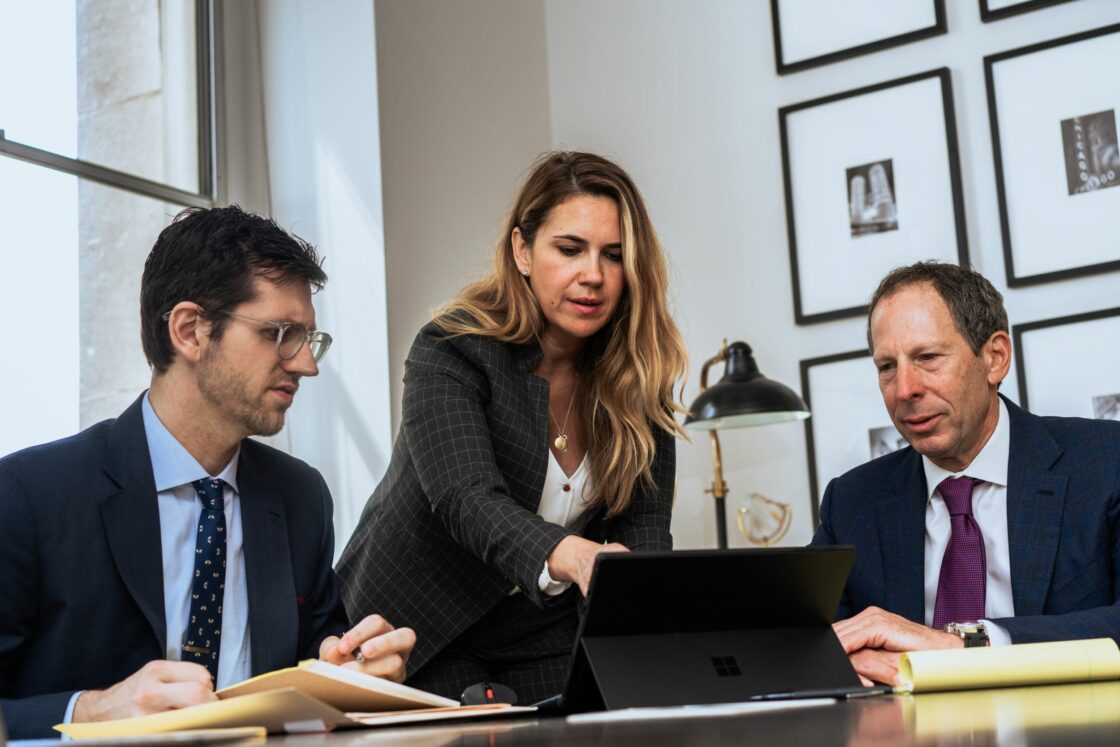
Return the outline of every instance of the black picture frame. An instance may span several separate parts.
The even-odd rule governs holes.
[[[986,23],[1003,19],[1017,15],[1072,1],[1070,0],[1023,0],[1013,5],[1002,8],[989,9],[989,0],[979,0],[980,14],[981,20]]]
[[[781,107],[778,113],[795,323],[806,325],[866,314],[866,303],[880,279],[894,267],[932,258],[968,265],[969,251],[950,69],[941,68]],[[858,235],[854,206],[849,205],[854,189],[842,167],[874,165],[871,153],[892,155],[880,162],[889,165],[896,161],[906,167],[894,172],[886,193],[893,201],[892,190],[898,190],[898,221],[875,237]],[[803,251],[799,231],[805,232],[809,249]],[[799,216],[798,202],[811,220]],[[847,139],[837,138],[836,132],[852,133]]]
[[[1012,339],[1018,383],[1020,406],[1037,414],[1050,415],[1096,417],[1094,400],[1102,395],[1113,395],[1120,404],[1120,352],[1115,345],[1100,345],[1108,339],[1120,340],[1120,306],[1015,325],[1012,330]],[[1052,390],[1057,396],[1036,397],[1033,404],[1030,395],[1032,360],[1041,358],[1047,380],[1038,388]],[[1096,323],[1114,320],[1104,331]],[[1033,337],[1039,347],[1037,351],[1030,342]],[[1120,419],[1119,413],[1110,419]]]
[[[810,489],[811,512],[814,531],[820,524],[820,501],[828,481],[886,451],[875,453],[870,434],[889,430],[896,440],[887,451],[902,447],[901,437],[894,428],[884,406],[870,352],[865,348],[801,360],[799,364],[802,396],[813,414],[804,422]],[[829,376],[828,380],[814,393],[814,372]]]
[[[1108,219],[1114,214],[1120,214],[1120,190],[1098,188],[1091,204],[1086,194],[1075,194],[1073,173],[1076,157],[1066,127],[1081,127],[1079,119],[1100,118],[1104,126],[1111,124],[1111,138],[1115,140],[1120,98],[1120,91],[1114,86],[1102,88],[1066,75],[1047,86],[1035,79],[1052,78],[1056,64],[1073,65],[1075,54],[1067,61],[1056,61],[1050,54],[1064,46],[1076,52],[1076,46],[1117,35],[1111,42],[1120,54],[1120,23],[1057,38],[987,56],[983,58],[1002,244],[1008,286],[1022,287],[1120,270],[1120,252],[1105,252],[1078,263],[1076,252],[1067,251],[1077,238],[1066,230],[1060,241],[1047,239],[1046,226],[1079,229],[1095,220],[1117,228],[1120,224]],[[1040,130],[1030,117],[1016,116],[1021,109],[1037,119],[1045,117],[1054,120],[1052,129]],[[1006,112],[1000,112],[1001,92],[999,74],[1004,74]],[[1086,66],[1101,64],[1085,46]],[[1087,230],[1085,236],[1093,242],[1106,228]],[[1120,186],[1120,167],[1116,168],[1110,186]],[[1021,72],[1000,65],[1025,63]],[[1030,63],[1047,76],[1033,76]],[[1067,248],[1066,252],[1053,252],[1054,246]],[[1077,246],[1094,247],[1086,240]],[[1060,100],[1048,103],[1048,94]],[[1068,194],[1060,194],[1063,181]],[[1045,197],[1049,202],[1034,204]]]
[[[934,24],[927,26],[915,28],[888,37],[866,41],[853,41],[850,46],[841,46],[799,60],[787,61],[782,40],[781,0],[770,0],[776,70],[779,75],[785,75],[902,45],[923,39],[947,33],[948,28],[943,0],[921,0],[921,2],[929,2],[934,12]],[[898,0],[883,0],[884,9],[897,8]],[[819,27],[820,21],[816,18],[803,18],[800,22]],[[787,17],[786,28],[792,23]]]

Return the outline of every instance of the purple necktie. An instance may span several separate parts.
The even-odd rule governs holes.
[[[975,622],[985,616],[986,562],[983,535],[972,513],[972,490],[981,480],[967,477],[943,479],[938,488],[950,513],[951,533],[941,567],[933,621],[933,629],[941,629],[949,622]]]

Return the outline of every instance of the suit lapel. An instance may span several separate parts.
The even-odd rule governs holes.
[[[530,412],[532,419],[533,443],[547,443],[549,439],[549,385],[547,380],[531,373],[543,356],[538,346],[525,346],[518,351],[517,356],[519,369],[528,382]],[[549,451],[536,448],[526,448],[522,460],[525,465],[525,477],[532,485],[523,503],[525,507],[534,512],[538,511],[548,468]]]
[[[1014,609],[1017,616],[1041,614],[1052,576],[1060,537],[1068,476],[1052,471],[1052,467],[1063,451],[1042,425],[1040,419],[1007,401],[1011,429],[1008,471],[1007,512],[1010,563]]]
[[[920,455],[911,450],[888,484],[885,493],[877,502],[877,517],[884,574],[884,594],[885,606],[910,620],[924,624],[925,613],[924,590],[924,554],[926,495],[926,483]]]
[[[292,664],[297,654],[299,631],[296,592],[288,540],[287,516],[281,496],[283,491],[268,480],[255,456],[251,441],[242,444],[238,470],[238,479],[247,587],[252,670],[254,675]]]
[[[100,507],[109,547],[121,577],[159,641],[161,651],[166,651],[166,628],[162,566],[161,534],[157,496],[141,410],[141,399],[137,399],[117,420],[111,428],[107,450],[106,473],[121,489],[102,498]]]

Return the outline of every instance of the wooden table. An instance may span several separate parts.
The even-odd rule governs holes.
[[[573,724],[561,718],[523,719],[440,726],[368,730],[269,738],[269,745],[342,747],[396,745],[423,747],[517,747],[523,745],[631,745],[635,747],[730,745],[809,745],[859,747],[902,745],[952,745],[1081,747],[1091,745],[1120,746],[1120,682],[864,698],[827,705],[730,717]]]

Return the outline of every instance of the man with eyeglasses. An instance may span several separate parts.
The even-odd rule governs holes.
[[[70,438],[18,452],[0,461],[0,705],[13,738],[48,736],[56,723],[115,719],[214,701],[214,690],[311,656],[400,682],[416,635],[373,614],[349,626],[333,572],[332,498],[319,472],[302,462],[248,437],[278,433],[303,377],[314,376],[332,338],[316,328],[311,295],[327,281],[314,248],[269,220],[232,207],[185,210],[161,233],[146,262],[141,287],[142,346],[153,371],[151,386],[118,419],[102,422]]]

